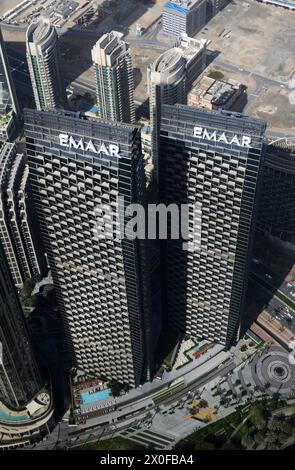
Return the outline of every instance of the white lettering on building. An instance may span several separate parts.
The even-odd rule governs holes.
[[[85,153],[90,151],[97,154],[101,154],[102,153],[108,156],[114,156],[120,158],[120,151],[119,146],[115,144],[111,144],[107,145],[102,142],[99,147],[95,145],[92,140],[85,142],[83,138],[77,140],[72,136],[65,134],[59,134],[59,144],[64,147],[83,150]]]
[[[219,132],[217,130],[211,131],[205,128],[194,126],[194,136],[202,139],[217,142],[222,142],[230,145],[233,144],[242,147],[251,148],[251,137],[243,135],[239,138],[237,135],[229,136],[224,132],[217,133]]]

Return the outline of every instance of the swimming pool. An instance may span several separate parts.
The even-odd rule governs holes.
[[[81,393],[81,397],[83,404],[87,405],[95,402],[101,400],[108,398],[111,396],[110,391],[107,389],[93,393],[89,394],[88,392]]]
[[[8,421],[24,421],[29,419],[30,418],[26,415],[10,415],[6,414],[3,410],[0,410],[0,420],[2,419]]]

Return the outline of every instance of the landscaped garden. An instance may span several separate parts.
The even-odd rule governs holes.
[[[128,440],[121,437],[115,437],[117,438],[102,440],[75,447],[74,450],[105,450],[109,451],[116,450],[140,450],[145,448],[144,446]]]
[[[181,450],[203,450],[208,449],[212,450],[225,449],[278,449],[294,435],[295,421],[295,412],[292,411],[286,415],[285,407],[281,413],[280,409],[286,406],[286,402],[279,399],[279,396],[275,396],[271,399],[266,398],[253,404],[249,404],[238,407],[236,411],[227,417],[209,425],[182,440],[176,445],[176,449]]]

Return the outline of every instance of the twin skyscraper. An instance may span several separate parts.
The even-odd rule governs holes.
[[[155,329],[155,312],[149,243],[146,239],[96,237],[95,232],[97,221],[95,208],[106,205],[116,211],[118,198],[124,196],[123,212],[116,223],[110,216],[109,222],[116,230],[126,226],[131,217],[128,211],[128,204],[139,204],[148,211],[148,194],[146,190],[139,128],[133,126],[83,117],[67,111],[56,112],[25,110],[25,129],[32,190],[47,254],[70,347],[78,367],[85,371],[135,386],[153,375],[154,340],[158,333]],[[265,127],[264,122],[231,113],[209,113],[184,106],[163,105],[161,115],[159,151],[159,201],[169,208],[170,204],[189,206],[189,227],[194,227],[194,207],[199,207],[199,223],[195,235],[196,247],[184,251],[182,239],[161,240],[161,258],[160,265],[162,298],[163,328],[169,325],[181,335],[206,338],[229,346],[237,337],[244,304],[255,219],[255,206]]]
[[[151,191],[146,187],[140,130],[135,124],[134,90],[132,56],[120,33],[112,32],[102,36],[92,50],[99,118],[89,118],[82,114],[66,110],[67,106],[60,64],[56,31],[47,22],[29,26],[27,34],[27,55],[37,110],[24,110],[26,146],[31,190],[43,241],[51,271],[73,364],[83,371],[134,386],[152,378],[155,369],[154,354],[161,323],[163,331],[168,325],[180,336],[201,337],[229,346],[238,337],[244,306],[254,229],[265,123],[239,114],[226,112],[208,112],[186,106],[186,93],[192,82],[204,69],[206,58],[206,41],[197,41],[184,35],[176,46],[161,56],[149,71],[150,106],[153,129],[152,154],[155,168],[154,184],[157,202],[167,208],[167,238],[158,241],[158,269],[160,284],[155,286],[153,248],[148,237],[134,238],[124,229],[133,218],[129,205],[133,204],[144,209],[143,223],[148,214]],[[184,248],[184,239],[171,237],[170,205],[188,208],[187,227],[194,240]],[[119,215],[116,220],[104,213],[104,218],[114,232],[126,233],[123,237],[97,236],[97,208],[107,207]],[[155,299],[160,286],[161,301]]]

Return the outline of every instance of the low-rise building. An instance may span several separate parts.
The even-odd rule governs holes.
[[[203,108],[211,110],[222,108],[223,109],[230,110],[240,97],[244,94],[245,88],[242,84],[237,81],[232,79],[228,79],[225,81],[221,80],[217,80],[208,76],[204,76],[193,88],[188,95],[188,105],[190,106]]]
[[[64,20],[65,20],[74,14],[79,8],[79,3],[75,1],[71,1],[71,0],[64,4],[55,12],[55,16]]]

